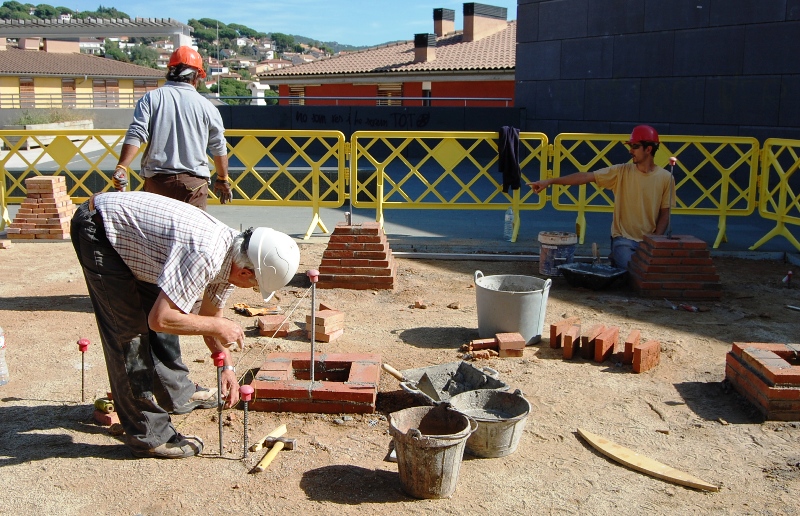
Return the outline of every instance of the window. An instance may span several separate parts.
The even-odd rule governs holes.
[[[378,85],[377,97],[385,97],[378,99],[376,105],[381,106],[398,106],[402,105],[402,101],[399,99],[392,99],[392,97],[402,97],[402,83],[397,83],[393,84],[382,84]]]
[[[93,93],[94,107],[119,107],[119,84],[117,79],[93,79]]]
[[[63,107],[68,108],[75,108],[77,103],[76,92],[76,81],[74,78],[70,79],[66,78],[62,78],[61,83],[62,103]]]
[[[289,97],[298,97],[295,99],[289,99],[289,105],[305,105],[305,99],[304,101],[305,93],[305,87],[301,86],[290,86],[289,91]]]
[[[20,108],[35,108],[35,91],[33,78],[23,78],[25,77],[19,79]]]
[[[134,80],[134,101],[139,99],[147,92],[157,89],[158,85],[158,80]]]

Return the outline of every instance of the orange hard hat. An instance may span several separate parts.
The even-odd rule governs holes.
[[[659,143],[659,136],[656,130],[652,127],[648,125],[639,125],[634,128],[630,136],[630,140],[624,143],[629,144],[643,142]]]
[[[169,67],[173,67],[182,64],[189,66],[198,70],[198,74],[200,78],[205,78],[206,76],[200,54],[192,48],[188,46],[181,46],[172,53],[168,65]]]

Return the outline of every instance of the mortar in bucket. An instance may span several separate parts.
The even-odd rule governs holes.
[[[502,275],[484,276],[481,271],[476,271],[474,278],[476,289],[476,298],[479,334],[480,338],[492,338],[498,333],[520,333],[528,345],[540,342],[544,324],[547,301],[552,280],[522,275]]]
[[[449,498],[455,491],[465,446],[467,439],[477,428],[477,423],[465,415],[443,403],[432,407],[413,407],[389,414],[389,429],[394,441],[401,484],[404,491],[413,497],[425,499],[438,498]]]
[[[531,409],[530,404],[523,396],[519,389],[512,393],[495,390],[480,389],[461,393],[450,399],[451,406],[477,422],[477,430],[471,434],[466,443],[466,452],[477,457],[501,457],[512,454],[517,448]]]
[[[562,232],[543,232],[538,233],[538,240],[540,243],[540,250],[539,273],[546,276],[560,276],[561,272],[558,266],[573,263],[575,250],[578,239],[576,233]]]

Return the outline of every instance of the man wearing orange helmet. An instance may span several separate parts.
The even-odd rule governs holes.
[[[641,125],[634,127],[629,140],[624,143],[629,147],[631,159],[628,163],[615,165],[594,172],[578,173],[528,183],[536,194],[553,184],[573,186],[587,184],[593,182],[603,188],[610,189],[614,192],[614,210],[611,229],[611,263],[617,267],[626,268],[633,255],[646,234],[664,234],[668,228],[671,199],[674,199],[674,181],[670,173],[654,164],[654,156],[660,144],[658,133],[652,126]]]
[[[215,106],[196,91],[198,80],[206,77],[201,56],[191,47],[181,46],[171,54],[165,85],[144,95],[137,103],[131,124],[126,135],[114,176],[114,185],[117,190],[123,190],[127,183],[128,168],[142,144],[148,144],[141,161],[141,174],[145,179],[144,190],[187,202],[202,209],[206,208],[210,173],[207,152],[213,156],[217,177],[214,188],[223,204],[231,200],[232,196],[228,175],[227,149],[222,118]]]
[[[213,156],[217,177],[214,189],[223,204],[231,200],[231,188],[228,178],[227,149],[222,119],[217,108],[195,90],[199,79],[206,77],[201,56],[191,47],[181,46],[171,54],[165,85],[146,94],[138,101],[120,153],[120,158],[113,177],[115,189],[122,191],[127,184],[128,167],[143,144],[147,144],[141,160],[141,174],[144,178],[144,191],[154,193],[188,203],[201,209],[206,210],[210,173],[207,152]],[[173,413],[182,414],[198,408],[214,408],[216,389],[203,388],[190,380],[188,367],[182,361],[178,339],[171,335],[154,333],[150,338],[163,340],[159,349],[166,350],[161,360],[172,372],[170,380],[165,382],[165,407]],[[192,309],[195,314],[200,308],[200,299]]]

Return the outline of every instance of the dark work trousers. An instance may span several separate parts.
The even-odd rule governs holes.
[[[99,330],[115,407],[125,431],[126,444],[133,449],[144,450],[155,447],[166,442],[177,433],[171,422],[169,414],[162,406],[169,404],[169,398],[187,401],[195,389],[180,384],[180,376],[185,377],[188,372],[183,364],[175,365],[181,359],[177,336],[153,332],[148,328],[147,318],[161,290],[156,285],[137,280],[109,242],[99,214],[91,217],[87,203],[83,203],[76,211],[71,224],[72,242],[83,271]]]
[[[144,191],[157,194],[184,202],[206,211],[208,192],[208,179],[196,176],[186,173],[179,174],[157,174],[151,177],[145,178],[144,185]]]

